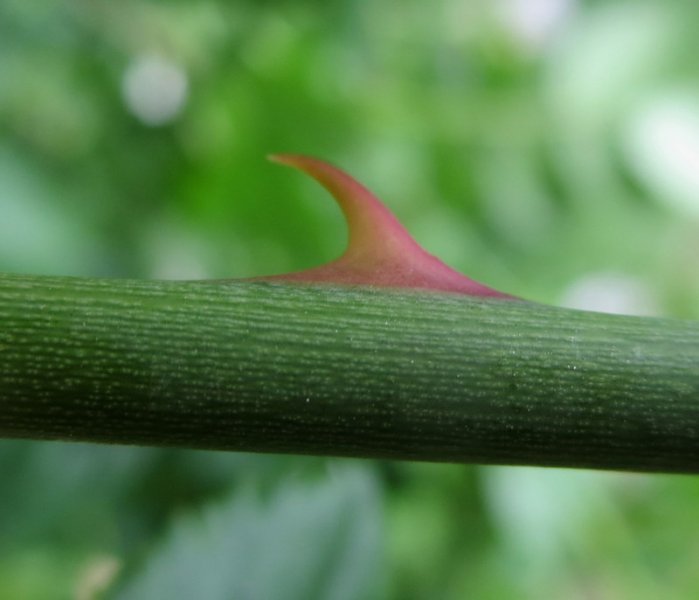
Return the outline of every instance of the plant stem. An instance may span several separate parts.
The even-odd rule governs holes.
[[[267,283],[133,281],[0,275],[0,436],[322,455],[699,473],[699,322],[618,316],[554,308],[530,303],[432,293]]]

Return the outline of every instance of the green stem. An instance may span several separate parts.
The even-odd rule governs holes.
[[[506,464],[549,465],[655,471],[699,472],[699,322],[614,316],[508,301],[442,294],[263,283],[217,283],[108,280],[0,275],[0,436],[292,453]]]

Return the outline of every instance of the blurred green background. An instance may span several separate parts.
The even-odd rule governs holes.
[[[346,234],[338,209],[313,181],[263,160],[269,151],[315,154],[345,168],[382,197],[423,246],[454,267],[496,288],[542,302],[615,312],[699,319],[699,4],[687,1],[477,0],[165,2],[84,0],[62,3],[7,1],[0,4],[0,272],[87,276],[162,278],[242,277],[301,269],[333,258],[342,251]],[[697,598],[699,590],[699,480],[689,477],[318,459],[16,441],[0,442],[0,599],[178,598],[603,599]]]

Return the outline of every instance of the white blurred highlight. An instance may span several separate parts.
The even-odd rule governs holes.
[[[124,100],[129,109],[139,120],[148,125],[153,126],[162,125],[174,120],[184,107],[188,94],[188,81],[187,74],[181,66],[173,62],[158,56],[150,55],[144,55],[136,58],[127,68],[122,78],[122,92]]]
[[[546,46],[550,40],[558,34],[572,15],[576,4],[576,0],[499,0],[495,5],[496,14],[505,27],[517,38],[534,50],[539,50]]]
[[[659,316],[661,312],[650,290],[642,281],[631,276],[620,273],[594,273],[579,279],[572,284],[564,294],[562,304],[566,307],[599,312],[643,316]]]
[[[625,150],[629,161],[639,177],[659,198],[677,209],[695,216],[699,216],[699,96],[676,93],[647,102],[637,110],[630,120],[625,139]]]

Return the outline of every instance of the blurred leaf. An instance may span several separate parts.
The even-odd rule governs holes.
[[[89,231],[85,228],[76,214],[70,214],[54,201],[62,195],[63,190],[54,182],[38,174],[29,163],[14,155],[9,147],[0,146],[0,251],[0,270],[12,270],[30,272],[65,274],[89,271],[99,253]]]
[[[111,512],[112,505],[130,494],[132,485],[152,470],[158,451],[150,449],[38,442],[4,441],[0,445],[0,510],[0,551],[11,549],[47,538],[75,549],[77,545],[90,548],[97,540],[105,544],[114,543],[116,535],[113,521],[104,517]]]
[[[11,600],[75,600],[72,596],[73,576],[79,565],[79,560],[74,553],[66,552],[58,554],[50,547],[44,546],[21,551],[3,558],[0,562],[0,598]]]
[[[250,488],[236,493],[223,503],[207,507],[200,515],[185,515],[176,521],[163,544],[142,567],[134,572],[118,587],[114,599],[167,598],[171,600],[198,598],[209,600],[225,599],[304,600],[319,598],[330,600],[373,598],[381,548],[380,499],[375,480],[365,468],[344,466],[329,472],[324,480],[308,483],[285,481],[265,499],[260,492]]]

